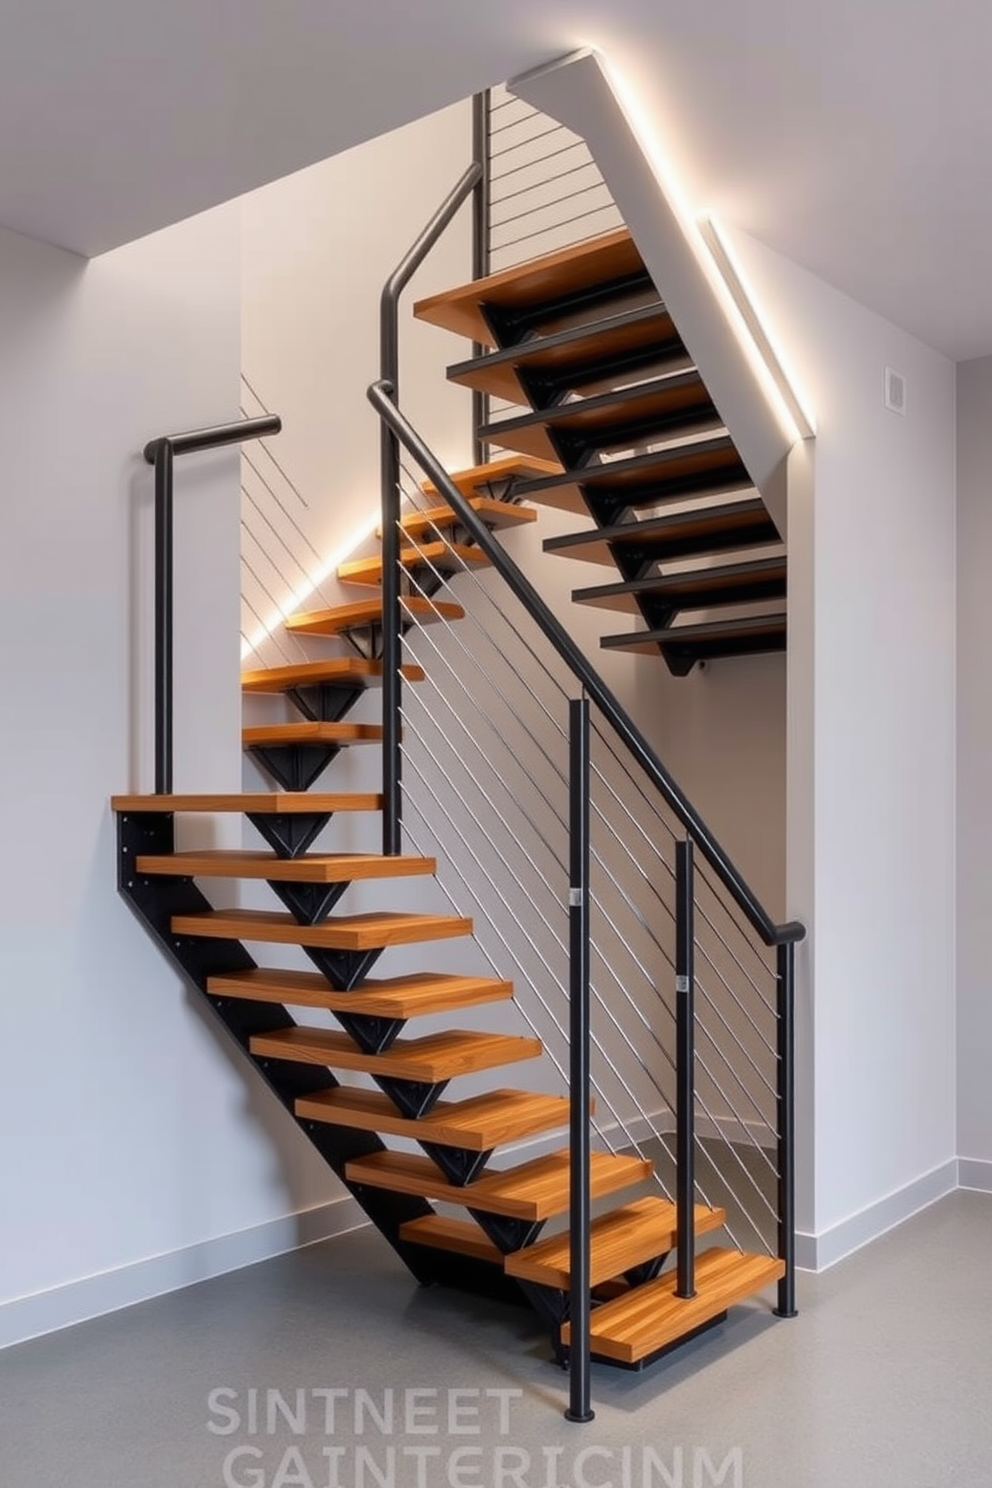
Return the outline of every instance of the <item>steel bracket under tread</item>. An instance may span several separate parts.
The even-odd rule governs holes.
[[[591,382],[603,383],[618,382],[625,376],[642,369],[676,360],[689,360],[686,347],[679,337],[675,336],[639,349],[602,358],[590,357],[574,364],[559,372],[522,367],[518,369],[517,376],[533,408],[537,410],[553,407],[571,391]]]
[[[337,744],[321,744],[317,745],[292,743],[277,745],[249,745],[247,751],[284,790],[292,792],[303,792],[309,790],[339,752],[341,746]]]
[[[384,947],[376,947],[362,951],[349,951],[307,946],[305,952],[337,991],[350,991],[364,978],[382,953]]]
[[[550,1330],[552,1346],[557,1351],[559,1344],[561,1324],[569,1319],[569,1294],[559,1289],[517,1278],[518,1284],[533,1309],[542,1322]]]
[[[385,1052],[392,1044],[405,1026],[406,1020],[359,1014],[354,1014],[335,1009],[335,1017],[341,1026],[364,1052],[375,1055]]]
[[[630,1268],[623,1273],[624,1277],[632,1287],[637,1287],[655,1279],[661,1272],[670,1252],[666,1251],[655,1258]]]
[[[121,894],[193,988],[203,995],[203,1003],[237,1044],[293,1119],[297,1099],[338,1084],[327,1069],[292,1061],[254,1059],[248,1049],[253,1036],[296,1026],[286,1008],[235,997],[212,998],[205,992],[209,976],[252,969],[257,965],[241,942],[173,935],[170,921],[175,915],[208,911],[213,906],[189,878],[138,876],[133,869],[135,857],[139,854],[171,855],[175,846],[174,816],[167,813],[125,813],[118,815],[118,884]],[[345,1177],[348,1162],[385,1150],[385,1144],[373,1133],[299,1120],[298,1124],[420,1283],[427,1284],[444,1277],[446,1263],[401,1239],[400,1228],[406,1221],[430,1216],[435,1210],[425,1199],[379,1189],[363,1191]]]
[[[310,926],[318,924],[325,918],[349,886],[348,881],[329,884],[303,883],[269,880],[268,885],[290,912],[298,924]]]
[[[534,1243],[543,1228],[545,1221],[526,1221],[471,1208],[467,1211],[492,1242],[505,1256]]]
[[[286,695],[302,715],[311,722],[336,722],[343,718],[353,705],[365,692],[364,685],[319,683],[288,689]]]
[[[437,1165],[449,1182],[459,1187],[464,1187],[472,1183],[481,1173],[492,1154],[492,1149],[485,1151],[477,1151],[431,1142],[420,1142],[423,1150]]]
[[[479,309],[494,335],[500,348],[517,345],[529,337],[534,328],[549,320],[607,303],[619,297],[654,289],[653,283],[646,269],[633,272],[549,298],[535,304],[515,309],[482,302]]]
[[[404,1117],[413,1120],[419,1119],[430,1112],[449,1082],[445,1080],[432,1084],[421,1082],[379,1076],[374,1078],[381,1090],[387,1095]]]
[[[248,813],[246,818],[281,859],[293,859],[307,851],[330,820],[331,813]]]

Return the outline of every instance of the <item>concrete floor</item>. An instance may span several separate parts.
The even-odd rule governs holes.
[[[779,1322],[762,1303],[734,1309],[725,1325],[639,1375],[594,1366],[595,1422],[577,1427],[561,1418],[567,1383],[528,1313],[415,1284],[379,1237],[360,1231],[30,1343],[0,1354],[0,1484],[7,1488],[437,1488],[768,1488],[992,1488],[992,1196],[959,1191],[822,1276],[800,1276],[800,1318]]]

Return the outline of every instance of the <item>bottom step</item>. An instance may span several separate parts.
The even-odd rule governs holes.
[[[594,1309],[589,1337],[592,1354],[633,1365],[692,1333],[735,1304],[764,1289],[785,1274],[783,1260],[716,1248],[702,1252],[696,1257],[695,1275],[696,1295],[688,1300],[675,1297],[676,1277],[674,1270]],[[562,1343],[570,1342],[570,1324],[562,1325]]]

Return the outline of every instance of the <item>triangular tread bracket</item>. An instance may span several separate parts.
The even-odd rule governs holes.
[[[288,689],[286,695],[301,714],[311,722],[336,722],[341,720],[365,691],[365,686],[338,685],[329,683],[319,683]]]
[[[328,823],[332,813],[325,812],[303,813],[256,813],[249,812],[246,817],[277,855],[283,859],[294,859],[307,851]]]
[[[350,991],[366,976],[383,951],[384,947],[376,947],[361,951],[353,951],[307,946],[305,950],[309,957],[337,991]]]
[[[269,886],[294,917],[299,925],[316,925],[325,918],[349,886],[348,881],[328,884],[302,883],[268,880]]]
[[[420,1142],[422,1149],[435,1163],[450,1183],[462,1188],[474,1181],[482,1172],[492,1154],[492,1149],[482,1152],[430,1142]]]
[[[319,745],[285,744],[281,745],[250,745],[247,751],[284,790],[291,792],[301,792],[309,790],[339,752],[340,745],[334,744]]]

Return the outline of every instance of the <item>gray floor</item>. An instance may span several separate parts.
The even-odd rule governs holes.
[[[436,1289],[420,1291],[380,1239],[361,1231],[0,1354],[0,1485],[12,1488],[356,1488],[694,1488],[720,1482],[727,1488],[990,1488],[992,1476],[992,1197],[957,1192],[821,1277],[800,1276],[800,1318],[777,1322],[762,1305],[734,1309],[726,1325],[640,1375],[594,1368],[595,1422],[579,1427],[562,1421],[565,1381],[528,1315]],[[307,1407],[306,1431],[295,1432],[277,1410],[271,1434],[265,1412],[266,1390]],[[381,1416],[355,1420],[356,1393],[363,1389]],[[247,1391],[259,1391],[259,1419],[252,1433]],[[342,1390],[329,1433],[327,1390]],[[448,1407],[455,1409],[458,1435],[448,1431]],[[393,1433],[385,1432],[391,1390]],[[487,1398],[486,1390],[520,1391]]]

